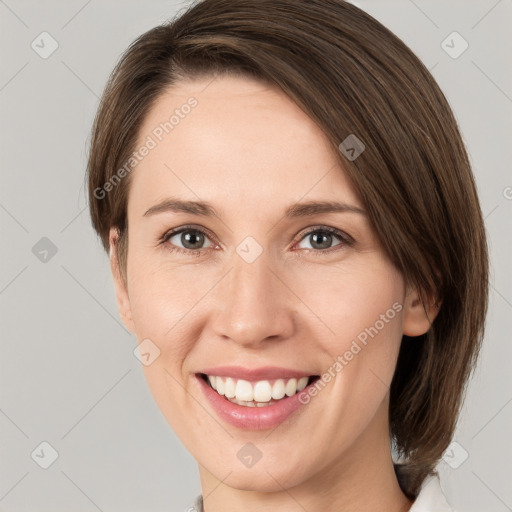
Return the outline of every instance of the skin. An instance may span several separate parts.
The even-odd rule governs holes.
[[[406,511],[412,504],[400,490],[392,466],[388,426],[389,387],[395,369],[402,333],[417,337],[430,327],[416,290],[405,287],[403,278],[385,255],[366,216],[353,212],[317,214],[311,217],[284,219],[284,210],[295,201],[336,200],[363,208],[357,193],[346,176],[321,129],[280,90],[245,77],[226,76],[185,81],[176,84],[158,99],[139,132],[140,145],[162,121],[194,95],[199,104],[132,171],[128,205],[129,236],[126,286],[121,276],[115,250],[110,253],[119,311],[127,328],[141,341],[148,338],[160,349],[160,356],[143,370],[152,394],[166,420],[198,462],[206,512],[255,511]],[[273,430],[251,431],[236,428],[223,422],[205,399],[194,375],[203,368],[223,365],[282,366],[321,375],[344,353],[359,333],[376,322],[396,302],[403,308],[310,402]],[[219,213],[219,218],[171,211],[144,217],[149,208],[169,197],[210,201]],[[189,224],[208,231],[198,254],[191,254],[180,234],[163,243],[158,243],[167,231]],[[327,249],[318,248],[306,228],[335,227],[355,240],[350,246],[334,235]],[[248,235],[254,238],[264,251],[253,263],[246,262],[235,249]],[[250,441],[263,453],[261,459],[249,469],[237,457],[238,450]],[[117,231],[111,229],[111,247],[115,248]],[[432,320],[438,310],[426,308]],[[189,254],[170,251],[173,245]]]

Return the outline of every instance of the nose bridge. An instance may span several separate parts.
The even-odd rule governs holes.
[[[262,251],[255,259],[246,257],[247,251],[239,253],[240,249],[248,248],[241,244],[233,254],[231,270],[219,285],[216,294],[216,303],[219,307],[218,313],[215,318],[214,327],[217,335],[230,338],[234,341],[246,345],[255,345],[270,337],[285,337],[291,334],[293,327],[293,320],[291,308],[290,297],[286,292],[282,283],[274,274],[267,253]]]

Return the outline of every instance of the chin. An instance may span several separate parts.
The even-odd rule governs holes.
[[[257,492],[276,492],[281,491],[286,488],[295,486],[298,482],[290,483],[289,479],[294,471],[282,471],[276,472],[275,470],[269,474],[263,469],[254,474],[253,469],[244,470],[233,472],[229,477],[224,480],[224,483],[235,489]]]
[[[210,471],[215,478],[232,488],[249,491],[258,492],[278,492],[283,490],[283,488],[290,488],[300,484],[308,478],[303,467],[302,471],[298,471],[298,465],[293,461],[289,460],[287,466],[280,462],[275,462],[268,460],[266,464],[261,460],[252,467],[248,468],[243,468],[239,460],[235,459],[236,462],[229,462],[221,466],[217,461],[212,461],[211,465],[204,465],[201,461],[201,465]],[[212,472],[209,468],[209,466],[213,468]],[[235,464],[239,466],[235,469]]]

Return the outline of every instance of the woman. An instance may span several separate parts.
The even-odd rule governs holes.
[[[142,34],[126,51],[109,79],[94,123],[88,167],[91,219],[110,257],[119,308],[124,324],[136,335],[147,383],[164,417],[199,464],[202,492],[191,509],[213,512],[264,510],[402,511],[451,510],[443,497],[435,467],[452,438],[465,387],[480,348],[487,306],[488,264],[484,225],[467,154],[450,107],[430,73],[404,43],[365,12],[340,0],[203,0],[172,21]]]

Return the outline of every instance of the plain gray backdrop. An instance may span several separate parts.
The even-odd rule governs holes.
[[[132,355],[137,341],[120,323],[107,259],[90,225],[83,184],[90,129],[103,87],[118,57],[138,35],[173,16],[188,4],[174,1],[0,0],[0,34],[2,65],[0,69],[1,153],[0,219],[2,232],[0,279],[1,336],[0,349],[0,510],[8,512],[182,511],[200,491],[197,466],[160,414],[147,388],[139,361]],[[432,71],[455,112],[473,164],[488,233],[492,265],[490,306],[484,347],[452,445],[439,466],[443,489],[449,501],[460,512],[504,512],[512,510],[512,389],[511,354],[512,282],[510,269],[512,201],[512,123],[512,36],[512,0],[447,1],[417,0],[361,0],[356,3],[402,38]]]

